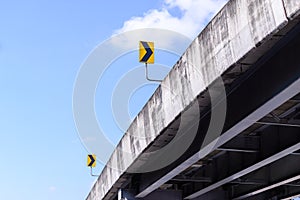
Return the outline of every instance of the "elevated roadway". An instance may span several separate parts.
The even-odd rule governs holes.
[[[163,199],[195,199],[289,199],[300,193],[300,51],[300,26],[299,22],[300,0],[230,0],[192,43],[173,68],[135,119],[121,140],[88,196],[86,200],[142,199],[146,200]],[[183,150],[172,160],[177,148]],[[163,165],[166,158],[170,158],[170,163]],[[157,165],[161,160],[162,166],[152,170]],[[178,148],[186,144],[187,148]]]

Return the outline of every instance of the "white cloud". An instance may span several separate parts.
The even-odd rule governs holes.
[[[161,8],[157,9],[150,10],[143,14],[143,16],[133,17],[127,21],[124,22],[123,27],[115,32],[116,34],[132,30],[143,28],[161,28],[170,30],[178,32],[187,36],[193,38],[201,31],[211,17],[216,14],[227,1],[228,0],[165,0]],[[179,13],[171,15],[172,9],[177,9]]]
[[[55,186],[51,186],[48,188],[50,192],[52,192],[56,191],[57,188]]]
[[[225,4],[229,0],[164,0],[160,7],[160,8],[148,10],[141,16],[135,16],[124,22],[123,27],[115,31],[113,35],[107,43],[106,58],[113,54],[123,55],[123,54],[132,50],[138,50],[138,41],[151,41],[155,43],[155,49],[160,49],[175,53],[180,56],[192,41],[200,32],[208,22]]]

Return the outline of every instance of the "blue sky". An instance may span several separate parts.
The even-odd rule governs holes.
[[[95,179],[89,175],[89,170],[86,166],[86,156],[88,152],[80,142],[73,117],[72,104],[72,97],[74,84],[81,65],[93,49],[103,41],[118,33],[139,28],[166,28],[180,33],[192,38],[196,36],[209,20],[224,4],[226,0],[167,0],[139,1],[135,0],[121,1],[114,0],[106,1],[92,0],[88,1],[72,0],[60,1],[56,0],[50,1],[0,1],[0,89],[1,93],[0,106],[0,131],[1,135],[0,146],[0,199],[20,199],[24,200],[43,199],[53,199],[57,200],[70,199],[85,199]],[[115,83],[126,73],[137,66],[138,62],[131,63],[131,59],[136,59],[138,53],[134,52],[113,63],[114,67],[107,73],[107,77],[97,90],[95,106],[99,120],[103,118],[108,138],[116,144],[123,132],[107,116],[111,116],[110,101],[108,97],[111,92],[113,85],[103,86]],[[128,104],[129,113],[134,117],[152,94],[156,86],[152,84],[141,88],[135,92]],[[159,61],[170,68],[179,56],[158,52],[164,57]],[[100,173],[103,166],[99,163],[94,173]]]

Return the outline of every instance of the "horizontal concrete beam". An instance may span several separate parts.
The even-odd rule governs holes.
[[[248,175],[248,177],[252,175],[253,176],[260,173],[264,170],[269,172],[268,173],[267,177],[270,177],[268,181],[268,184],[260,185],[255,185],[254,189],[251,190],[246,192],[242,192],[238,191],[240,193],[237,193],[233,199],[244,199],[253,196],[260,195],[260,194],[281,186],[285,185],[286,186],[294,186],[299,187],[300,185],[295,183],[296,184],[290,184],[296,180],[300,180],[300,171],[299,167],[297,167],[300,160],[298,156],[289,155],[289,156],[283,158],[276,162],[272,163],[268,166],[257,171],[252,174]],[[236,191],[233,192],[236,193]]]
[[[273,162],[285,157],[294,152],[300,149],[300,143],[298,143],[294,145],[270,157],[258,163],[254,164],[254,165],[243,170],[218,182],[211,185],[206,188],[196,192],[184,198],[187,199],[193,199],[217,188],[223,185],[241,177],[252,172],[265,166]],[[244,198],[244,196],[241,197]]]
[[[158,190],[154,192],[150,195],[144,198],[138,198],[140,199],[135,198],[135,195],[133,191],[128,190],[124,190],[120,189],[118,193],[118,200],[155,200],[159,199],[168,200],[182,200],[182,191],[178,190]]]

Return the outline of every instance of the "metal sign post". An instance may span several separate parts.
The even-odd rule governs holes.
[[[149,78],[148,71],[148,64],[154,64],[154,42],[150,42],[140,41],[139,46],[139,62],[145,63],[146,71],[146,79],[149,81],[162,82],[162,80],[160,80]]]
[[[92,170],[93,170],[94,167],[96,167],[96,155],[94,154],[89,154],[87,157],[87,166],[90,167],[91,171],[90,172],[91,176],[97,176],[97,177],[100,175],[94,175]]]

